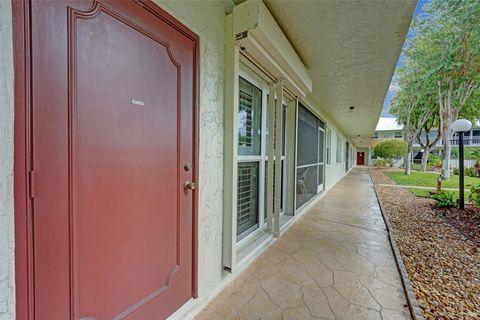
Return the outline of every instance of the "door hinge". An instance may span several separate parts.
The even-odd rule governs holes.
[[[29,171],[29,193],[31,198],[34,198],[35,194],[35,173],[32,169],[32,171]]]

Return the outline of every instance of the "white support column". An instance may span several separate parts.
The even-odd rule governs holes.
[[[273,227],[274,196],[273,192],[274,188],[274,180],[273,176],[274,168],[274,163],[273,159],[274,155],[275,134],[275,84],[271,83],[269,86],[268,115],[268,146],[267,179],[267,196],[266,198],[267,204],[266,208],[267,212],[267,227],[268,231],[272,233],[274,232]]]
[[[287,103],[287,109],[285,123],[287,128],[284,128],[286,141],[285,140],[286,148],[286,152],[285,167],[284,171],[286,175],[284,180],[286,180],[284,195],[285,197],[285,201],[284,214],[294,216],[295,211],[296,177],[295,179],[296,169],[296,165],[295,161],[296,155],[296,116],[297,118],[296,111],[297,100],[293,99]]]
[[[228,15],[226,19],[227,40],[226,53],[225,87],[224,130],[224,153],[225,157],[224,172],[224,202],[223,241],[223,265],[227,271],[232,271],[236,264],[237,217],[237,179],[238,171],[237,166],[238,144],[238,130],[237,126],[239,86],[239,50],[235,44],[235,38],[233,34],[233,26],[232,15]]]
[[[277,237],[280,235],[280,221],[281,199],[281,192],[282,178],[281,175],[282,171],[281,167],[282,147],[283,138],[282,140],[283,123],[282,118],[283,114],[282,110],[283,106],[282,102],[283,94],[283,79],[280,79],[276,84],[276,91],[277,103],[275,107],[276,110],[275,115],[275,179],[274,206],[274,236]],[[274,127],[271,127],[271,130],[273,134]]]
[[[294,126],[293,149],[293,158],[292,156],[293,162],[293,198],[293,202],[292,207],[293,209],[292,214],[295,215],[297,207],[296,208],[297,192],[297,159],[298,137],[298,110],[299,100],[297,97],[292,103],[293,107],[294,119]]]

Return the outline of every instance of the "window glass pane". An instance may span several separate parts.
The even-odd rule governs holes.
[[[320,130],[319,131],[319,145],[318,149],[319,153],[318,160],[319,163],[323,163],[324,161],[324,132]]]
[[[307,167],[303,168],[297,168],[296,195],[296,207],[297,209],[309,200],[313,198],[317,193],[317,165]]]
[[[319,165],[318,168],[318,184],[319,186],[323,184],[324,180],[324,174],[323,165]]]
[[[345,147],[345,171],[348,171],[349,165],[349,144],[350,143],[346,142]]]
[[[268,217],[267,216],[267,207],[268,191],[267,193],[268,187],[268,161],[266,161],[265,164],[265,186],[264,195],[265,199],[264,204],[264,218]],[[280,211],[283,212],[283,203],[284,183],[284,160],[282,160],[281,163],[282,168],[281,177],[282,182],[281,185],[281,193],[280,197],[281,197],[280,207]],[[273,189],[275,193],[275,175],[273,177]],[[274,198],[273,200],[272,209],[274,206]],[[275,165],[273,170],[274,174],[275,174]]]
[[[285,152],[286,134],[286,107],[287,106],[283,105],[282,126],[282,155],[285,156]],[[267,117],[266,126],[266,139],[268,145],[268,137],[269,133],[268,122],[269,117],[268,113],[268,109],[267,107],[266,114],[266,119]],[[268,155],[268,148],[267,146],[266,154]],[[276,144],[275,139],[277,138],[275,137],[274,141],[274,145]],[[267,102],[268,100],[269,94],[268,96],[267,94]],[[276,125],[275,123],[275,127],[276,129]],[[275,102],[276,104],[276,99]]]
[[[326,161],[329,166],[331,163],[331,131],[329,130],[327,130],[326,147]]]
[[[237,212],[237,235],[238,235],[258,224],[258,204],[259,162],[238,162],[238,189]]]
[[[341,135],[337,135],[336,152],[336,162],[339,163],[341,162],[342,154],[342,140],[340,136]]]
[[[316,117],[311,113],[307,109],[300,105],[299,107],[298,122],[298,130],[297,159],[297,165],[300,166],[317,163],[318,157],[318,122]]]
[[[262,91],[242,78],[240,78],[239,85],[240,90],[239,95],[238,131],[238,141],[239,145],[238,150],[239,155],[260,155],[261,141],[261,121],[262,99]]]
[[[265,170],[264,195],[264,219],[266,219],[267,215],[268,194],[268,161],[265,161]]]
[[[283,105],[283,113],[282,120],[283,124],[282,131],[282,155],[285,156],[286,144],[286,109],[287,109],[286,105]]]

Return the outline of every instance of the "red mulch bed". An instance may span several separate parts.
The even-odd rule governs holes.
[[[434,204],[433,208],[439,215],[442,218],[447,222],[452,225],[457,229],[467,238],[476,244],[477,247],[480,247],[480,209],[472,205],[465,205],[465,210],[461,210],[457,208],[441,208],[435,205]]]

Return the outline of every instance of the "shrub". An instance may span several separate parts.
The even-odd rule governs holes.
[[[392,167],[395,162],[395,158],[401,158],[407,154],[407,144],[403,141],[396,139],[388,140],[383,142],[376,145],[374,151],[375,156],[379,157],[385,160],[385,163]]]
[[[465,168],[464,171],[465,176],[475,177],[477,176],[477,172],[475,168]]]
[[[383,159],[377,159],[375,160],[374,160],[373,164],[375,165],[373,166],[380,167],[384,167],[385,165],[385,160]]]
[[[478,159],[474,166],[473,169],[474,167],[475,172],[477,177],[480,176],[480,163]]]
[[[468,185],[470,192],[468,199],[470,202],[474,203],[477,208],[480,208],[480,184],[474,184],[472,185]]]
[[[442,159],[439,155],[433,154],[429,154],[427,162],[427,165],[434,168],[441,168],[443,163]]]
[[[421,171],[421,165],[417,163],[411,163],[411,170],[420,171]]]
[[[457,198],[454,192],[442,192],[444,191],[433,194],[432,197],[435,201],[436,200],[439,207],[448,208],[452,208],[457,206]]]
[[[471,158],[477,161],[478,164],[480,161],[480,149],[474,149],[473,151],[472,149],[470,156],[471,154]]]
[[[475,159],[475,160],[480,157],[480,148],[478,147],[465,147],[464,150],[464,158],[467,159]],[[458,159],[459,157],[459,152],[458,147],[453,147],[451,151],[451,158],[454,159]]]
[[[478,177],[480,174],[479,175],[480,170],[480,166],[478,167],[468,168],[464,168],[464,175],[467,176],[474,177]],[[455,167],[453,169],[453,174],[455,175],[459,175],[459,169]]]

